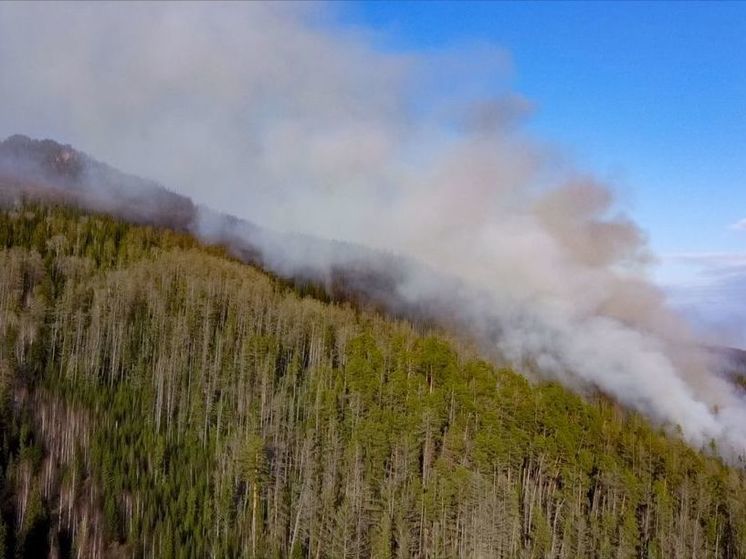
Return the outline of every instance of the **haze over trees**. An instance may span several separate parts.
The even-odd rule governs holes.
[[[2,484],[0,557],[290,557],[327,558],[400,557],[746,557],[746,489],[743,470],[693,449],[602,397],[589,402],[553,383],[531,384],[513,371],[497,369],[452,339],[348,304],[322,302],[185,235],[64,208],[24,205],[0,212],[0,480]]]

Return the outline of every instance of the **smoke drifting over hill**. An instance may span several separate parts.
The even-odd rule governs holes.
[[[339,28],[328,9],[314,5],[44,5],[0,5],[1,132],[60,138],[123,168],[155,179],[200,203],[274,229],[362,245],[392,254],[386,266],[398,266],[383,290],[390,304],[436,308],[444,322],[465,327],[489,351],[579,389],[599,389],[661,423],[680,425],[686,438],[697,446],[715,439],[728,452],[742,453],[746,446],[746,403],[727,381],[709,370],[707,356],[698,351],[686,325],[665,307],[661,293],[643,279],[648,255],[643,235],[632,221],[616,212],[612,193],[605,185],[559,163],[552,150],[527,136],[520,126],[531,104],[507,89],[486,99],[479,96],[482,71],[498,75],[509,67],[505,53],[487,48],[470,54],[468,66],[454,54],[400,55],[379,52],[365,31]],[[347,244],[328,244],[269,234],[200,209],[188,226],[209,240],[245,233],[262,252],[264,263],[278,273],[327,277],[331,268],[364,266],[373,253]],[[454,95],[428,93],[434,80],[462,84]]]

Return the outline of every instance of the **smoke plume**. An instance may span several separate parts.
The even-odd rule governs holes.
[[[0,6],[0,133],[58,138],[138,175],[150,177],[203,205],[241,217],[280,234],[268,234],[200,208],[191,227],[208,239],[245,234],[260,248],[266,266],[286,276],[309,273],[323,279],[333,267],[361,268],[375,258],[386,260],[391,282],[381,289],[395,306],[436,308],[444,323],[459,324],[491,354],[580,390],[600,390],[663,425],[678,426],[687,440],[698,447],[715,440],[726,453],[741,454],[746,448],[746,407],[742,396],[713,371],[684,322],[666,308],[662,294],[644,278],[650,258],[642,231],[618,210],[609,187],[567,165],[554,149],[527,134],[523,125],[532,103],[509,89],[510,57],[498,48],[484,47],[457,52],[393,53],[377,48],[374,34],[338,23],[333,6],[310,4],[4,4]],[[340,242],[313,242],[296,234]]]

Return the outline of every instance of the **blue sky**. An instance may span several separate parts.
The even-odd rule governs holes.
[[[488,43],[507,49],[512,59],[512,87],[537,104],[529,128],[561,146],[578,165],[610,181],[619,191],[623,204],[649,234],[651,246],[664,261],[656,276],[665,283],[682,281],[688,273],[685,267],[668,260],[668,256],[683,253],[728,253],[746,251],[746,232],[732,230],[728,226],[746,217],[746,3],[539,3],[375,2],[347,5],[341,15],[346,22],[374,29],[381,48],[401,51],[444,50]]]
[[[373,30],[380,48],[400,52],[438,51],[488,44],[506,49],[512,61],[511,87],[535,103],[536,111],[527,126],[541,138],[558,145],[579,168],[591,172],[610,183],[619,194],[621,204],[648,235],[650,245],[660,261],[653,270],[654,279],[665,288],[671,301],[707,330],[744,347],[746,337],[746,220],[740,229],[732,226],[746,218],[746,2],[721,3],[669,2],[652,3],[508,2],[374,2],[349,3],[340,11],[343,22]]]

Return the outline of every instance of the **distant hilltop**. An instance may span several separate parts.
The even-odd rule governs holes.
[[[196,208],[190,199],[168,190],[156,182],[124,173],[73,148],[49,139],[35,140],[23,135],[13,135],[0,143],[0,185],[6,198],[22,196],[33,198],[59,198],[85,209],[106,212],[137,223],[158,225],[186,231],[195,218]]]
[[[86,164],[86,160],[93,161],[68,145],[62,145],[50,139],[40,140],[35,140],[23,135],[18,134],[9,137],[0,143],[0,171],[7,173],[23,173],[27,175],[36,173],[39,179],[44,179],[57,184],[68,181],[71,186],[80,181]]]

